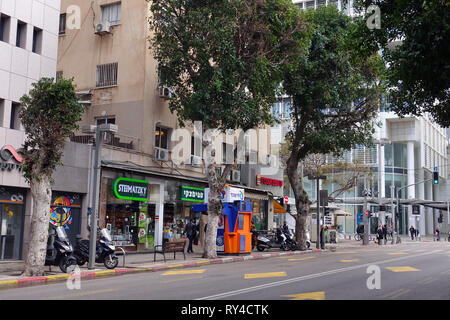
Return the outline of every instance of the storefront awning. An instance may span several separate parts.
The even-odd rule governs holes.
[[[253,200],[269,200],[267,193],[259,193],[251,192],[245,189],[245,193],[244,194],[246,199]]]
[[[353,216],[353,214],[346,212],[342,210],[337,210],[333,211],[333,214],[336,216]]]
[[[275,213],[286,213],[286,209],[279,203],[277,201],[273,200],[274,212]]]

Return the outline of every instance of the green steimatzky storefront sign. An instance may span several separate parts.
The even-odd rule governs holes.
[[[185,201],[198,202],[203,202],[204,200],[204,189],[202,188],[189,187],[185,186],[181,186],[180,188],[181,194],[181,200]]]
[[[114,182],[113,187],[113,191],[116,198],[121,199],[139,201],[147,201],[148,195],[148,181],[128,178],[119,178]]]

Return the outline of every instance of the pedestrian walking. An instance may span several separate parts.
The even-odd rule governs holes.
[[[440,233],[439,229],[436,229],[435,233],[436,237],[436,241],[440,241]]]
[[[196,232],[196,226],[195,221],[191,220],[186,224],[185,229],[185,234],[189,240],[189,244],[188,246],[187,253],[193,253],[192,245]]]
[[[378,225],[377,234],[378,245],[382,245],[383,236],[383,232],[381,224],[379,227]]]
[[[413,226],[411,226],[409,230],[411,235],[411,240],[415,240],[414,239],[415,230]]]
[[[384,242],[385,246],[387,242],[387,232],[388,234],[387,226],[385,223],[382,228],[383,234]]]

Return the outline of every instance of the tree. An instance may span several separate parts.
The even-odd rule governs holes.
[[[26,137],[23,147],[24,159],[23,169],[25,178],[29,182],[33,200],[33,212],[31,220],[30,239],[23,275],[32,276],[44,275],[44,269],[50,214],[52,174],[60,163],[66,138],[78,127],[77,123],[81,120],[81,116],[84,111],[84,107],[78,103],[72,80],[60,79],[55,83],[53,78],[43,78],[34,84],[30,92],[21,98],[22,107],[20,111],[19,116],[25,129]]]
[[[304,13],[306,21],[312,24],[312,36],[307,48],[308,53],[286,69],[283,86],[287,94],[292,97],[292,106],[291,113],[292,125],[287,137],[290,144],[289,154],[286,164],[287,176],[294,193],[297,210],[296,223],[296,233],[301,251],[306,249],[306,222],[310,206],[308,196],[303,187],[303,178],[298,171],[299,163],[313,153],[338,155],[344,150],[350,149],[356,145],[370,144],[374,130],[373,120],[379,107],[379,100],[382,89],[382,76],[383,64],[377,54],[355,46],[354,29],[355,25],[350,18],[344,15],[332,6],[322,6],[315,10],[308,10]]]
[[[249,129],[270,122],[270,107],[280,83],[282,67],[290,62],[291,58],[302,54],[301,41],[303,37],[304,25],[300,18],[299,12],[289,0],[203,0],[199,1],[183,0],[154,0],[151,6],[152,16],[150,26],[153,33],[151,43],[158,66],[160,84],[172,88],[173,96],[169,105],[170,110],[176,114],[181,125],[201,120],[204,133],[203,150],[209,150],[204,158],[210,191],[208,203],[208,223],[204,256],[210,258],[216,257],[216,236],[218,220],[222,210],[221,193],[233,164],[227,164],[221,176],[216,175],[214,160],[214,150],[208,130]]]
[[[450,1],[446,0],[354,0],[355,9],[365,15],[365,19],[359,20],[358,32],[360,41],[364,46],[382,49],[384,62],[389,66],[388,75],[390,90],[391,109],[401,116],[410,114],[417,115],[429,113],[437,123],[444,127],[450,127],[450,62],[449,58],[450,54]],[[380,21],[380,28],[367,28],[366,21],[374,12],[366,9],[371,5],[377,5],[381,14]]]

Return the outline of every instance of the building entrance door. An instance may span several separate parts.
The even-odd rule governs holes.
[[[17,204],[4,203],[0,203],[0,260],[20,260],[20,250],[22,234],[23,220],[23,205]]]

